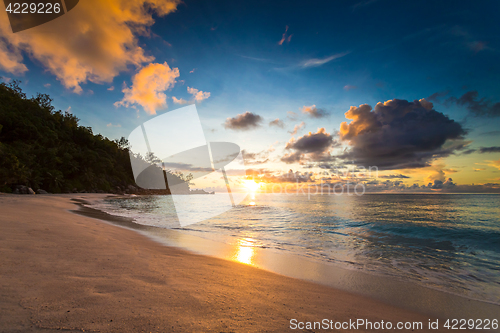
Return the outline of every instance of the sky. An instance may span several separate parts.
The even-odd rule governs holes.
[[[234,1],[86,0],[61,17],[40,26],[12,34],[6,12],[0,19],[0,74],[4,81],[19,80],[27,94],[46,93],[53,97],[55,107],[73,114],[94,131],[112,139],[127,137],[137,126],[161,114],[192,104],[196,105],[207,142],[223,141],[237,143],[243,151],[248,174],[263,183],[303,182],[332,184],[355,179],[375,191],[499,192],[500,188],[500,63],[500,28],[497,22],[500,6],[498,1],[457,2],[369,0],[361,1]],[[376,167],[377,174],[365,172],[371,167]]]

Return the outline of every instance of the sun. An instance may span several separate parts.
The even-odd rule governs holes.
[[[244,186],[251,192],[256,192],[260,187],[260,183],[257,183],[253,180],[244,180]]]

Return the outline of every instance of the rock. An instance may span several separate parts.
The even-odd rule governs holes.
[[[48,194],[48,192],[42,189],[39,189],[35,192],[38,194]]]
[[[128,186],[127,188],[130,193],[135,193],[137,192],[137,188],[136,187],[132,185],[128,185]]]
[[[35,192],[29,187],[22,185],[17,185],[13,193],[18,194],[35,194]]]

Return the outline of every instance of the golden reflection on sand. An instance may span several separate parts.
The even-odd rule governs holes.
[[[254,263],[252,261],[254,253],[253,243],[253,239],[249,238],[244,238],[239,240],[239,242],[236,256],[235,257],[236,261],[246,264],[251,265]]]

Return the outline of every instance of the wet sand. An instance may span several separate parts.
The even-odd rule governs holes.
[[[290,331],[290,319],[296,319],[301,322],[312,322],[327,319],[340,322],[359,319],[397,323],[401,321],[423,322],[424,332],[431,317],[365,297],[326,286],[280,275],[239,263],[191,253],[178,248],[165,246],[137,232],[110,224],[92,217],[71,213],[79,207],[71,199],[103,198],[107,195],[90,194],[84,195],[0,195],[0,332],[46,332],[63,330],[70,332],[96,331],[101,332],[275,332]],[[305,330],[298,329],[294,331],[322,331],[317,329]]]

